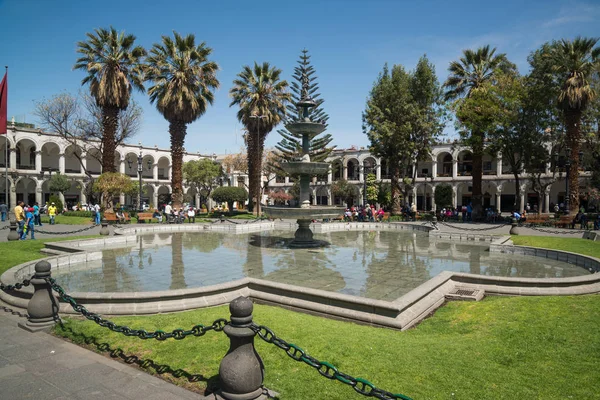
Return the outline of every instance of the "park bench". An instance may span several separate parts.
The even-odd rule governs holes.
[[[116,215],[116,213],[104,213],[103,218],[109,223],[117,223],[120,221],[119,220]],[[123,213],[123,214],[125,218],[125,223],[127,223],[131,221],[131,218],[128,213]]]
[[[526,222],[529,224],[541,225],[545,225],[548,224],[549,220],[549,215],[533,214],[530,217],[528,214]]]
[[[557,227],[570,228],[572,221],[574,217],[566,215],[565,216],[561,216],[559,220],[554,222],[556,228]]]
[[[137,215],[137,219],[138,223],[147,221],[151,221],[153,218],[153,213],[138,213]]]

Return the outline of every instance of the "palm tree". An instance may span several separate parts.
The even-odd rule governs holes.
[[[237,114],[238,120],[243,124],[247,131],[246,142],[248,158],[250,209],[255,199],[257,204],[257,215],[260,215],[260,202],[262,166],[262,161],[265,137],[286,117],[286,103],[292,98],[288,90],[288,83],[284,80],[280,80],[281,70],[273,67],[266,61],[261,66],[255,62],[254,67],[244,66],[230,91],[231,100],[230,107],[238,103],[240,109]]]
[[[600,70],[600,47],[594,48],[598,42],[599,38],[586,38],[578,37],[571,41],[563,39],[553,46],[550,54],[553,62],[553,71],[559,74],[562,86],[558,97],[559,105],[562,110],[566,127],[566,142],[570,149],[571,173],[569,179],[569,208],[575,212],[579,211],[579,154],[581,139],[581,125],[582,113],[595,98],[597,94],[590,84],[589,80],[592,75]]]
[[[77,52],[81,54],[73,68],[86,71],[87,75],[82,81],[82,86],[89,83],[91,94],[102,111],[102,172],[116,172],[114,160],[116,145],[115,138],[118,125],[119,112],[128,108],[132,86],[144,93],[142,59],[146,54],[146,50],[140,46],[134,46],[135,36],[117,32],[112,26],[108,30],[102,28],[96,29],[94,33],[87,33],[88,40],[77,43]]]
[[[169,130],[171,141],[172,167],[172,199],[174,207],[180,208],[183,200],[183,185],[182,162],[187,125],[201,117],[206,111],[208,105],[212,105],[214,98],[213,91],[219,87],[219,82],[216,76],[219,67],[215,62],[207,60],[212,51],[204,42],[195,45],[195,37],[192,33],[184,37],[174,31],[174,40],[167,36],[162,36],[162,44],[154,44],[147,59],[146,68],[146,78],[152,85],[148,90],[150,100],[169,123]]]
[[[490,49],[489,44],[476,50],[467,49],[463,51],[463,56],[457,61],[452,61],[448,69],[449,75],[443,86],[446,88],[445,96],[446,100],[453,100],[471,96],[475,92],[484,88],[485,84],[493,80],[495,72],[499,69],[507,71],[516,68],[506,58],[505,54],[495,54],[496,48]],[[483,167],[482,162],[484,146],[485,132],[473,131],[471,135],[471,143],[473,155],[472,170],[472,191],[473,213],[475,218],[481,215],[482,201],[482,183]]]

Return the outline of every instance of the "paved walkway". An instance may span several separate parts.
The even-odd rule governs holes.
[[[156,400],[203,399],[203,396],[186,390],[146,373],[141,370],[103,356],[57,338],[43,332],[31,333],[19,328],[17,324],[26,320],[24,315],[16,312],[0,304],[0,391],[0,398],[8,400],[33,399],[39,400],[78,399],[133,399]]]

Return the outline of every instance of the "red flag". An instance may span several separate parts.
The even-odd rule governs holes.
[[[7,134],[7,94],[8,90],[7,75],[7,71],[0,85],[0,134]]]

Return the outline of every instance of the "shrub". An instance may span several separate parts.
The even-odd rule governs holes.
[[[244,188],[240,187],[220,187],[213,190],[211,196],[213,200],[219,203],[226,202],[230,211],[233,210],[233,202],[243,202],[248,199],[248,192]]]
[[[58,214],[62,213],[64,206],[59,196],[55,195],[51,195],[48,202],[49,205],[53,203],[55,203],[55,207],[57,208],[57,214]]]
[[[91,218],[93,217],[95,213],[91,211],[68,211],[63,214],[64,216],[77,217],[87,217]]]

